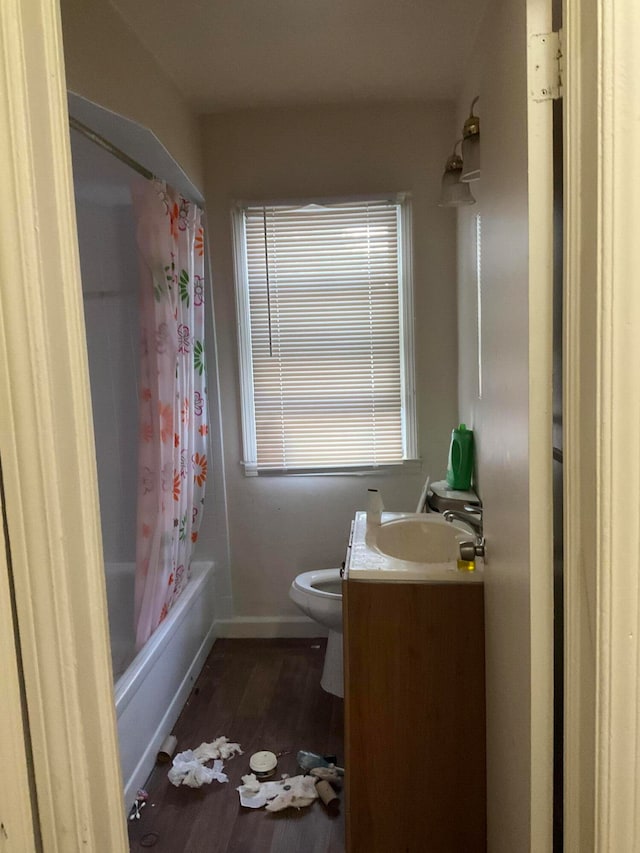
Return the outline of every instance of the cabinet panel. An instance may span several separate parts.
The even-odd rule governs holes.
[[[347,850],[351,853],[479,853],[486,850],[484,622],[482,585],[343,582],[345,660],[346,791],[347,795]]]

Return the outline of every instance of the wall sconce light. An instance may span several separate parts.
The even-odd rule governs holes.
[[[438,206],[443,207],[455,207],[474,204],[475,200],[467,183],[460,182],[463,169],[463,160],[456,152],[456,148],[463,140],[458,140],[455,144],[451,155],[446,162],[441,184],[441,194]]]
[[[465,122],[463,129],[462,154],[464,165],[460,180],[466,183],[475,181],[480,178],[480,120],[478,116],[474,114],[474,107],[479,99],[478,95],[472,102],[469,116]]]

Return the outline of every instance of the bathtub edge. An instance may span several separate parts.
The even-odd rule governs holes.
[[[215,572],[215,564],[211,561],[203,561],[196,564],[199,568],[198,573],[193,577],[176,604],[174,616],[165,626],[161,625],[149,639],[147,643],[119,678],[114,687],[114,698],[117,717],[121,716],[146,679],[150,671],[149,662],[159,656],[177,631],[189,612],[189,606],[192,600]]]
[[[134,770],[128,780],[124,780],[124,787],[125,809],[129,810],[139,788],[144,785],[156,762],[156,755],[164,740],[171,731],[177,720],[198,676],[203,668],[206,660],[216,640],[215,624],[212,624],[163,717],[157,727]]]

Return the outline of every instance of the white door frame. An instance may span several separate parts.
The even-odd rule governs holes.
[[[24,718],[23,694],[19,662],[19,653],[14,623],[15,619],[9,546],[5,533],[2,477],[0,469],[0,650],[0,683],[2,687],[2,699],[0,703],[0,727],[5,736],[0,737],[0,766],[12,769],[0,775],[0,845],[10,842],[14,850],[36,850],[37,821],[34,815],[29,767],[30,760],[29,735]]]
[[[640,801],[637,790],[640,773],[639,721],[640,595],[640,338],[640,223],[637,216],[640,170],[637,148],[640,107],[640,8],[635,0],[565,0],[564,23],[566,36],[565,135],[565,585],[566,614],[565,739],[565,850],[569,853],[630,853],[640,848]]]
[[[95,459],[73,193],[60,16],[58,0],[4,0],[0,5],[0,157],[3,167],[4,191],[0,214],[0,439],[17,621],[33,768],[37,829],[46,853],[76,850],[115,852],[128,850],[119,763],[108,634]],[[2,646],[1,670],[5,670],[13,653],[10,645]],[[9,838],[9,849],[35,849],[14,844]]]

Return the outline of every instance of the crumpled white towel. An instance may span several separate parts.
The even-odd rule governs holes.
[[[197,758],[193,750],[187,750],[174,756],[172,768],[168,771],[168,779],[175,786],[186,785],[193,788],[198,788],[205,784],[210,784],[214,779],[222,783],[228,782],[228,776],[223,772],[223,761],[219,759],[214,760],[213,767],[208,767]]]
[[[242,754],[240,744],[230,742],[224,735],[209,743],[202,742],[193,752],[198,761],[205,762],[214,759],[221,759],[226,760],[232,757],[236,754]]]
[[[214,761],[213,768],[206,767],[196,756],[194,750],[187,750],[176,755],[173,760],[173,765],[168,774],[169,781],[176,786],[183,784],[195,788],[211,783],[215,779],[222,783],[228,782],[228,777],[222,772],[223,762],[219,759]]]
[[[243,754],[239,743],[230,742],[225,736],[221,736],[209,743],[202,742],[195,750],[187,750],[180,753],[175,756],[168,774],[169,781],[176,786],[183,784],[195,788],[211,783],[215,779],[222,783],[228,782],[228,777],[222,772],[224,759],[232,758],[235,754]],[[210,760],[214,760],[213,768],[205,766]]]

